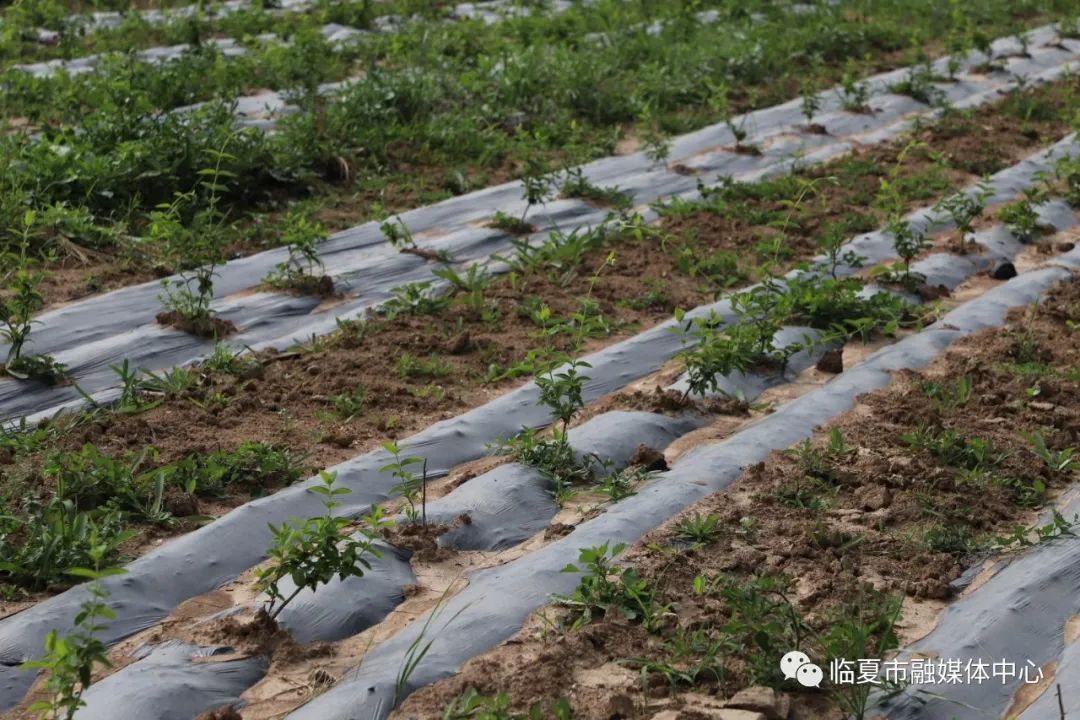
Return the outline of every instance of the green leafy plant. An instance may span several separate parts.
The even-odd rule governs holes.
[[[893,236],[893,246],[900,261],[899,265],[887,269],[882,276],[887,280],[896,282],[909,289],[914,289],[925,282],[925,277],[912,271],[911,264],[922,252],[931,246],[930,242],[922,231],[915,229],[902,219],[897,217],[889,221],[887,225],[887,231]]]
[[[4,369],[8,375],[20,379],[37,379],[50,383],[54,383],[66,377],[65,366],[48,355],[22,356],[23,349],[30,336],[34,324],[33,313],[43,307],[44,301],[39,289],[46,276],[44,272],[33,268],[33,263],[28,255],[29,235],[36,221],[35,213],[29,210],[24,214],[21,232],[22,237],[18,254],[9,254],[5,256],[14,263],[15,270],[10,282],[10,290],[0,295],[0,338],[9,344]],[[0,253],[0,259],[6,259],[4,254]]]
[[[841,104],[845,111],[856,113],[867,113],[871,111],[868,104],[870,92],[867,83],[858,81],[860,74],[854,64],[853,60],[849,59],[845,65],[840,84]]]
[[[981,182],[978,190],[974,194],[960,193],[948,196],[937,203],[934,207],[935,212],[944,213],[956,226],[960,233],[961,248],[966,248],[973,240],[974,229],[973,222],[979,218],[985,209],[987,198],[992,195],[992,191],[988,185]],[[937,221],[944,221],[940,216]]]
[[[73,501],[54,497],[43,505],[31,502],[26,508],[25,516],[37,518],[35,522],[28,523],[5,513],[0,516],[0,571],[8,581],[37,591],[70,580],[69,570],[93,564],[92,550],[104,547],[103,561],[115,559],[121,544],[132,536],[133,532],[125,530],[119,512],[108,507],[98,511],[80,511]]]
[[[348,488],[334,487],[336,473],[323,471],[319,476],[320,484],[311,486],[309,490],[322,496],[326,514],[301,522],[284,522],[279,526],[269,525],[274,537],[268,551],[269,563],[256,570],[257,583],[268,595],[265,611],[274,620],[303,589],[313,590],[336,576],[341,580],[351,577],[362,577],[371,567],[369,557],[379,558],[381,554],[375,544],[379,531],[388,524],[377,507],[372,510],[356,533],[342,538],[342,532],[351,524],[348,518],[334,516],[334,509],[342,504],[335,499],[351,492]],[[288,577],[295,587],[287,597],[281,592],[281,582]]]
[[[158,317],[158,322],[174,325],[202,336],[216,337],[230,332],[231,324],[215,317],[211,309],[217,265],[221,262],[225,243],[224,216],[219,207],[220,196],[229,189],[225,182],[234,175],[223,166],[237,158],[224,150],[233,139],[230,135],[219,149],[207,150],[213,165],[199,170],[199,189],[177,194],[171,203],[162,203],[151,215],[147,240],[151,244],[160,243],[172,249],[184,265],[174,280],[164,279],[159,299],[164,311]]]
[[[997,213],[997,218],[1005,224],[1007,228],[1019,242],[1030,243],[1038,236],[1041,230],[1038,214],[1030,201],[1026,198],[1004,205]]]
[[[1068,448],[1058,451],[1049,450],[1045,441],[1040,431],[1020,432],[1022,437],[1032,444],[1034,451],[1050,471],[1062,473],[1080,471],[1080,458],[1077,457],[1075,448]]]
[[[407,506],[404,511],[407,518],[414,523],[418,519],[426,526],[426,510],[427,466],[426,459],[414,456],[401,458],[401,449],[396,442],[390,441],[383,444],[382,448],[392,456],[392,462],[388,463],[379,469],[380,472],[389,472],[397,481],[390,491],[398,493],[405,499]],[[421,464],[421,473],[418,475],[409,470],[409,466]]]
[[[407,248],[414,248],[416,244],[411,232],[403,220],[399,216],[395,216],[394,221],[386,220],[380,224],[380,229],[385,239],[393,246],[400,249]]]
[[[363,408],[366,395],[366,390],[362,384],[357,384],[354,389],[331,395],[329,399],[339,419],[345,422],[349,422],[359,414]]]
[[[890,91],[901,95],[909,96],[913,99],[928,105],[937,105],[945,99],[945,93],[934,84],[936,77],[928,63],[918,65],[910,69],[902,80],[889,87]]]
[[[720,517],[714,514],[703,515],[699,513],[682,517],[676,524],[674,530],[676,537],[684,541],[699,545],[707,545],[717,540],[721,534]]]
[[[541,705],[533,705],[526,714],[515,713],[510,710],[510,698],[504,691],[491,696],[482,695],[474,688],[469,688],[446,707],[443,714],[443,720],[538,720],[543,717],[551,717],[555,720],[570,720],[573,716],[570,706],[565,698],[561,698],[545,710]]]
[[[590,182],[585,176],[581,168],[573,168],[566,171],[566,177],[561,186],[561,192],[564,197],[582,199],[621,210],[629,209],[632,205],[632,197],[615,186],[601,187]]]
[[[523,190],[522,198],[527,203],[520,219],[520,224],[526,224],[526,218],[530,210],[536,205],[545,203],[554,196],[555,186],[555,174],[547,167],[545,162],[535,157],[530,157],[526,162],[525,170],[521,178]]]
[[[265,278],[265,282],[275,287],[293,290],[308,294],[329,294],[333,292],[333,281],[327,276],[323,274],[324,264],[318,253],[318,243],[325,240],[327,236],[321,224],[314,222],[304,214],[290,211],[284,221],[284,228],[282,237],[288,253],[288,259],[278,264],[275,270]]]
[[[570,563],[561,570],[567,573],[582,573],[582,577],[575,591],[569,595],[552,595],[553,600],[574,610],[576,616],[572,624],[572,630],[590,623],[593,618],[609,612],[618,612],[628,620],[641,622],[648,631],[654,629],[669,610],[669,606],[657,604],[657,589],[650,585],[632,568],[616,567],[612,561],[625,549],[625,545],[605,543],[593,548],[582,548],[579,553],[578,565]]]
[[[22,668],[41,670],[47,674],[45,688],[49,696],[31,704],[29,710],[39,713],[41,720],[73,719],[80,708],[85,706],[83,695],[92,683],[94,670],[99,667],[111,667],[107,654],[107,645],[98,637],[105,628],[104,622],[115,619],[115,613],[107,604],[110,593],[99,582],[104,578],[124,574],[126,570],[105,566],[112,549],[111,543],[100,538],[96,532],[92,532],[89,539],[88,555],[93,567],[69,568],[68,574],[89,580],[88,591],[89,597],[81,604],[79,613],[75,616],[73,632],[62,636],[55,628],[49,631],[45,640],[45,656],[40,660],[23,663]]]

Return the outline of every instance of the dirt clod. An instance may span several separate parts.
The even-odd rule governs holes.
[[[1013,263],[1006,261],[998,264],[993,270],[991,274],[992,278],[998,280],[1007,280],[1017,276],[1017,271]]]
[[[740,709],[762,713],[769,720],[787,720],[790,708],[790,702],[785,695],[777,693],[773,688],[762,686],[752,686],[739,691],[729,700],[724,704],[730,708]]]
[[[629,465],[633,467],[642,467],[649,471],[664,471],[668,470],[668,465],[662,452],[655,449],[644,444],[640,444],[629,460]]]
[[[843,354],[842,349],[834,349],[825,351],[819,360],[816,365],[816,369],[822,372],[834,374],[838,374],[843,372]]]

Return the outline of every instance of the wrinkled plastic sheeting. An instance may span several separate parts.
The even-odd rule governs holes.
[[[559,510],[552,494],[551,482],[542,472],[519,463],[509,463],[497,467],[466,482],[447,495],[428,504],[427,516],[430,523],[456,523],[454,528],[439,537],[439,545],[464,550],[500,550],[515,546],[545,529]],[[639,446],[643,444],[661,451],[677,438],[705,424],[702,417],[689,414],[681,417],[669,417],[646,412],[614,411],[596,417],[570,430],[568,440],[578,458],[588,457],[604,459],[608,464],[595,470],[599,474],[606,474],[625,467]]]
[[[229,647],[200,647],[177,641],[169,641],[153,647],[143,647],[140,651],[141,659],[92,684],[83,695],[86,705],[75,714],[76,720],[190,720],[202,712],[224,706],[240,704],[240,694],[263,678],[269,663],[263,656],[219,661],[214,657],[233,653]]]
[[[1036,702],[1018,717],[1022,720],[1058,720],[1060,716],[1054,685],[1061,682],[1063,699],[1068,701],[1065,717],[1073,717],[1080,709],[1080,642],[1065,646],[1064,629],[1067,622],[1080,613],[1080,538],[1066,536],[1039,545],[1010,562],[976,590],[948,605],[933,632],[900,654],[901,661],[916,653],[947,660],[960,660],[965,668],[968,662],[982,661],[990,665],[1002,661],[1014,663],[1018,672],[1026,671],[1036,680],[1036,668],[1059,660],[1056,676]],[[975,720],[1004,716],[1016,692],[1024,685],[1022,678],[994,678],[981,683],[973,682],[912,685],[873,711],[894,720]],[[1075,500],[1062,513],[1070,518],[1080,510],[1080,500]]]
[[[383,557],[370,559],[371,569],[365,571],[362,577],[351,577],[341,580],[336,576],[329,582],[313,590],[304,588],[282,611],[276,619],[297,642],[332,641],[355,635],[380,622],[404,600],[403,587],[417,581],[408,560],[410,552],[380,542],[375,545]],[[285,578],[280,584],[280,591],[284,597],[289,597],[296,587],[290,578]]]
[[[678,416],[669,416],[651,412],[616,410],[594,417],[569,431],[569,442],[579,460],[587,456],[607,461],[606,465],[594,464],[594,474],[598,477],[603,477],[626,467],[639,446],[643,445],[661,452],[675,440],[689,432],[704,426],[707,421],[705,417],[692,413],[685,413]]]
[[[721,442],[695,448],[681,457],[670,471],[643,486],[637,494],[609,508],[605,514],[581,524],[565,538],[504,565],[472,574],[468,587],[439,608],[428,629],[432,642],[427,654],[408,680],[406,694],[455,673],[466,660],[495,646],[517,631],[526,618],[553,593],[571,593],[580,576],[561,570],[581,549],[609,542],[630,543],[702,497],[725,488],[741,474],[743,468],[810,436],[814,428],[853,406],[857,395],[886,386],[893,370],[922,368],[960,337],[986,327],[1000,325],[1007,309],[1035,301],[1050,284],[1070,276],[1064,268],[1050,268],[1021,275],[955,310],[927,330],[882,349],[821,388],[804,395]],[[421,617],[397,635],[366,653],[363,664],[347,674],[337,685],[289,715],[289,720],[374,720],[386,717],[393,706],[398,671],[412,644],[424,630],[426,619]],[[1073,251],[1072,259],[1080,259],[1080,251]]]
[[[226,263],[215,282],[214,310],[241,329],[226,342],[233,347],[281,347],[335,330],[337,319],[358,317],[386,300],[398,285],[431,278],[431,266],[423,258],[399,253],[384,242],[378,223],[372,222],[338,233],[320,246],[320,255],[339,287],[351,296],[329,309],[317,298],[297,297],[282,293],[250,292],[286,255],[282,248]],[[45,313],[26,347],[27,352],[53,355],[68,367],[80,386],[101,403],[116,398],[115,377],[109,367],[126,359],[136,367],[154,371],[195,361],[211,351],[214,343],[155,324],[160,284],[156,282],[122,289]],[[672,195],[694,197],[698,180],[707,182],[722,176],[747,180],[790,169],[806,147],[812,152],[797,162],[822,161],[851,149],[843,136],[822,136],[796,132],[803,122],[799,100],[747,114],[740,121],[750,134],[750,141],[764,145],[764,155],[755,157],[723,149],[735,142],[730,129],[724,123],[681,136],[672,142],[672,164],[694,166],[696,156],[708,157],[708,171],[694,178],[656,165],[642,153],[597,160],[583,167],[584,176],[597,185],[617,184],[641,205]],[[449,251],[458,267],[489,262],[492,256],[510,251],[510,235],[480,226],[498,209],[514,214],[524,209],[519,183],[506,183],[401,214],[403,219],[426,249]],[[52,388],[0,379],[0,421],[27,417],[37,419],[84,402],[74,386]],[[531,217],[539,227],[557,226],[567,231],[600,225],[608,213],[579,200],[563,199],[536,210]],[[1009,69],[1026,67],[1043,74],[1067,64],[1080,50],[1080,42],[1064,40],[1067,49],[1039,46],[1040,37],[1049,40],[1053,31],[1041,29],[1032,32],[1031,58],[1008,58]],[[894,117],[852,116],[852,129],[864,130],[868,121],[908,126],[913,107],[902,99]],[[960,85],[985,101],[1014,81],[1007,73],[995,73],[991,89],[977,91],[972,82]],[[907,71],[896,71],[871,78],[866,84],[882,93]],[[839,124],[839,102],[834,91],[822,93],[823,114],[834,113]],[[546,231],[530,236],[530,243],[544,240]],[[1012,177],[1019,181],[1026,165],[1022,162]],[[791,144],[797,136],[810,145]]]
[[[515,546],[544,529],[559,509],[552,496],[551,481],[538,470],[518,463],[509,463],[495,468],[467,482],[448,495],[428,504],[427,513],[428,523],[457,524],[438,538],[439,545],[464,550],[499,550]]]

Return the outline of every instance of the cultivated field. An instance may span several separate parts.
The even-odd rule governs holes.
[[[0,718],[23,720],[360,720],[400,718],[724,720],[1080,718],[1080,140],[1080,8],[1062,0],[492,0],[454,5],[413,0],[137,0],[15,0],[0,9]]]

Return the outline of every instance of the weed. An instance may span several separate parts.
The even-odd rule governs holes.
[[[861,588],[854,596],[829,614],[826,627],[816,638],[823,650],[828,662],[859,658],[881,659],[901,644],[896,630],[902,606],[902,596],[889,596],[871,588]],[[882,686],[869,683],[839,683],[828,686],[828,694],[846,715],[859,720],[863,720],[869,707],[871,693]],[[887,689],[896,690],[896,683],[885,679],[884,684]]]
[[[408,283],[393,289],[393,297],[384,302],[380,308],[381,312],[391,319],[400,314],[415,315],[435,315],[441,313],[449,307],[449,298],[436,293],[429,281]]]
[[[676,537],[683,541],[699,545],[708,545],[717,540],[721,534],[720,517],[714,514],[704,515],[697,513],[680,518],[674,528]]]
[[[939,414],[964,406],[970,399],[973,388],[973,383],[970,376],[966,375],[956,380],[947,382],[929,381],[924,381],[921,386],[922,391],[933,403]]]
[[[434,378],[447,376],[452,373],[453,367],[436,353],[431,353],[427,359],[419,358],[408,353],[402,353],[398,359],[398,370],[402,378]]]
[[[256,571],[258,584],[267,594],[266,611],[272,620],[303,590],[314,590],[318,585],[328,583],[335,575],[341,580],[351,577],[362,577],[371,567],[369,557],[379,558],[381,554],[375,544],[379,531],[388,524],[376,507],[365,519],[358,533],[342,538],[342,531],[351,524],[348,518],[334,516],[333,510],[341,504],[335,498],[350,493],[350,489],[334,487],[336,474],[323,471],[320,475],[320,484],[311,487],[309,491],[322,495],[326,514],[306,520],[302,523],[284,522],[279,526],[269,525],[274,537],[267,551],[270,561]],[[288,577],[296,587],[287,597],[282,594],[279,584]]]
[[[562,697],[546,710],[540,705],[533,705],[525,715],[510,712],[510,697],[504,692],[500,692],[493,696],[483,696],[474,688],[469,688],[461,695],[452,701],[444,710],[443,720],[535,720],[549,716],[557,720],[571,720],[572,713],[569,703]]]
[[[1047,486],[1040,478],[1036,477],[1029,479],[1012,477],[994,478],[995,484],[1009,489],[1018,505],[1025,507],[1040,507],[1045,503],[1047,496]]]
[[[625,549],[625,545],[605,543],[593,548],[582,548],[579,553],[578,565],[570,563],[561,570],[567,573],[583,573],[576,590],[571,595],[552,595],[553,600],[562,605],[572,608],[576,616],[571,627],[576,629],[588,624],[596,617],[609,612],[617,612],[630,621],[640,621],[646,630],[654,630],[669,611],[670,606],[657,604],[657,590],[640,577],[633,568],[622,568],[614,566],[612,561]]]
[[[258,442],[244,442],[231,452],[218,449],[205,453],[189,454],[164,470],[169,482],[191,494],[214,497],[223,497],[228,490],[239,487],[261,492],[266,488],[290,485],[300,480],[305,473],[304,463],[306,455],[298,454],[288,449]]]
[[[947,465],[973,471],[988,471],[998,466],[1006,458],[1007,453],[998,451],[991,440],[978,438],[968,439],[953,430],[945,429],[937,430],[925,425],[921,425],[913,431],[902,435],[902,440],[911,447],[927,450]]]
[[[967,526],[952,523],[948,524],[934,524],[923,533],[922,541],[926,548],[933,552],[945,553],[962,557],[973,553],[980,549],[981,545]]]
[[[522,219],[498,210],[489,223],[491,227],[502,230],[513,235],[527,235],[537,230],[533,225]]]
[[[1080,515],[1075,515],[1071,520],[1064,517],[1058,510],[1054,509],[1050,521],[1041,525],[1034,525],[1030,527],[1017,526],[1010,535],[997,538],[995,542],[998,549],[1005,550],[1013,548],[1027,548],[1062,537],[1076,537],[1075,528],[1080,522]]]
[[[346,423],[350,421],[359,414],[363,407],[366,396],[366,390],[362,384],[357,384],[352,390],[332,395],[329,398],[339,419]]]
[[[1060,451],[1053,451],[1048,448],[1041,432],[1037,431],[1019,433],[1022,437],[1032,444],[1034,451],[1043,462],[1047,468],[1056,473],[1072,472],[1080,470],[1080,458],[1076,458],[1076,448],[1066,448]]]
[[[710,578],[696,577],[693,583],[694,593],[719,597],[726,607],[726,617],[718,625],[718,631],[729,645],[739,648],[743,661],[742,672],[747,685],[777,685],[783,680],[779,670],[781,656],[790,650],[801,648],[807,627],[788,597],[791,587],[790,579],[782,576],[764,575],[745,576],[721,574]]]
[[[58,452],[48,456],[43,465],[42,474],[55,484],[55,496],[63,500],[69,500],[82,510],[109,506],[150,522],[164,522],[169,520],[169,514],[161,509],[160,502],[163,492],[162,472],[146,468],[159,457],[155,449],[148,447],[137,453],[128,453],[122,460],[114,459],[104,454],[93,444],[85,444],[78,452],[68,453]]]
[[[132,531],[124,530],[119,512],[108,508],[93,512],[80,511],[73,501],[53,497],[44,507],[33,503],[28,504],[26,516],[37,518],[36,522],[24,523],[12,516],[0,515],[0,570],[11,582],[36,590],[41,590],[69,578],[68,570],[93,565],[92,552],[104,547],[103,559],[111,561],[116,558],[119,546],[133,535]]]

